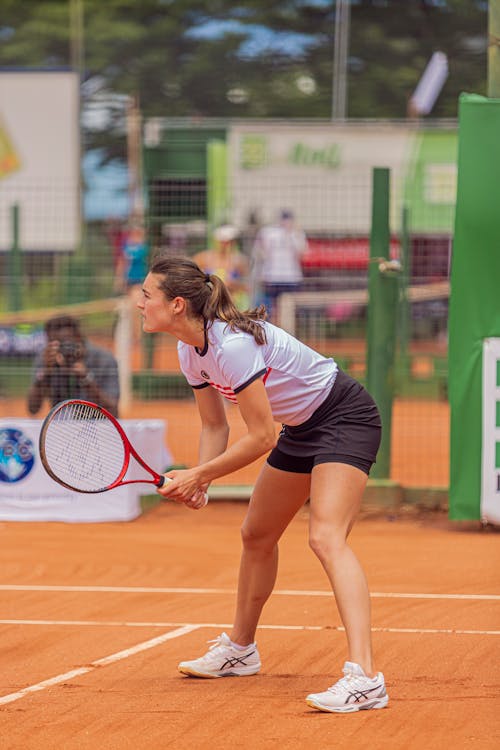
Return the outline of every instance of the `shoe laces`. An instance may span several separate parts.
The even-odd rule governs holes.
[[[207,641],[208,644],[214,644],[210,646],[209,650],[213,650],[220,646],[224,647],[229,644],[224,643],[224,634],[220,634],[222,635],[217,636],[217,638],[210,640]]]
[[[350,691],[353,689],[359,688],[364,686],[365,682],[368,678],[364,675],[360,675],[347,668],[343,668],[344,677],[339,679],[335,684],[328,688],[328,692],[337,693],[345,691]]]
[[[210,658],[214,658],[220,655],[221,652],[230,648],[231,644],[225,640],[229,638],[225,634],[221,634],[214,639],[207,641],[208,644],[211,644],[207,653],[206,656]]]

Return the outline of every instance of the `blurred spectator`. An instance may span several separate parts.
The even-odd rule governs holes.
[[[257,234],[253,250],[253,259],[255,271],[256,287],[256,304],[264,303],[268,309],[269,316],[273,322],[277,322],[277,304],[279,296],[285,292],[298,291],[303,280],[303,274],[300,260],[308,248],[307,239],[304,231],[295,225],[293,212],[284,209],[280,213],[278,223],[262,227]]]
[[[187,253],[189,238],[188,232],[185,224],[167,224],[162,226],[162,255],[168,255],[177,257],[186,255]]]
[[[249,306],[253,306],[257,298],[257,290],[256,267],[253,255],[253,250],[257,236],[261,226],[258,211],[253,209],[248,214],[246,224],[243,229],[241,236],[242,253],[247,257],[249,266],[248,283],[248,288]]]
[[[109,217],[105,224],[105,230],[110,247],[112,251],[113,267],[115,271],[115,274],[118,274],[122,262],[123,252],[123,246],[126,235],[126,232],[121,219],[114,217]]]
[[[148,272],[148,260],[149,248],[147,243],[145,230],[141,224],[137,222],[133,222],[123,237],[121,259],[118,265],[118,273],[123,291],[129,291],[135,287],[142,287],[142,283]]]
[[[251,258],[256,238],[261,226],[259,216],[257,210],[251,210],[248,214],[246,224],[243,229],[241,237],[242,243],[242,251],[247,257]]]
[[[133,335],[134,341],[140,340],[142,329],[142,322],[137,313],[137,303],[141,297],[142,284],[148,272],[149,246],[147,242],[145,230],[139,220],[132,220],[130,226],[125,235],[123,243],[121,259],[118,267],[117,280],[118,290],[128,295],[133,322]]]
[[[248,279],[249,265],[247,257],[241,253],[236,244],[238,233],[237,228],[226,223],[216,228],[214,232],[214,248],[202,251],[194,255],[193,259],[206,273],[215,274],[223,280],[230,292],[238,308],[242,310],[247,309],[249,301],[248,296]]]
[[[45,400],[52,406],[61,401],[72,398],[83,398],[99,404],[116,416],[118,415],[119,383],[117,362],[111,352],[92,344],[83,337],[78,321],[70,316],[57,316],[48,320],[45,325],[47,343],[44,349],[36,356],[33,369],[33,377],[27,398],[27,407],[30,414],[37,414]]]

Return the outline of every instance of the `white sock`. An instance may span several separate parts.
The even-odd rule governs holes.
[[[252,643],[245,646],[240,645],[235,643],[231,640],[231,645],[236,649],[242,651],[248,649],[249,647],[255,645]]]

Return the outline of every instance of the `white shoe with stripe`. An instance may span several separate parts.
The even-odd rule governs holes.
[[[213,644],[205,655],[195,660],[181,662],[178,666],[178,670],[185,675],[206,678],[215,678],[229,676],[246,676],[255,674],[260,670],[261,664],[259,654],[255,643],[250,644],[243,649],[236,648],[226,633],[223,633],[214,640],[208,642]]]
[[[344,677],[324,692],[315,694],[311,694],[306,697],[306,703],[310,706],[321,711],[328,712],[349,713],[361,710],[377,709],[384,708],[387,704],[389,699],[386,691],[384,677],[380,672],[373,678],[367,677],[360,665],[352,662],[346,662],[343,669]]]

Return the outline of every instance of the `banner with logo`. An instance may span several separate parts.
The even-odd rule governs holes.
[[[481,516],[489,521],[500,523],[500,338],[487,338],[483,343],[482,376],[482,469],[481,492]]]
[[[0,520],[27,521],[54,521],[77,522],[128,521],[141,514],[140,495],[155,493],[154,486],[145,484],[132,484],[102,493],[88,494],[73,492],[61,486],[49,477],[42,466],[38,451],[39,436],[42,420],[15,418],[9,419],[0,419]],[[165,443],[166,426],[164,420],[122,420],[121,424],[130,440],[147,463],[156,470],[161,472],[171,464],[172,460]],[[145,476],[143,471],[133,460],[126,479],[135,479]]]
[[[405,202],[411,204],[411,228],[413,232],[429,234],[450,234],[453,228],[456,187],[456,162],[457,140],[456,128],[427,128],[421,124],[384,122],[339,124],[309,121],[273,122],[240,120],[231,124],[228,133],[229,183],[231,187],[231,221],[240,227],[245,227],[251,214],[256,215],[261,223],[275,222],[281,208],[294,210],[298,222],[309,235],[369,236],[371,227],[372,191],[372,173],[374,167],[385,166],[391,171],[390,228],[393,234],[400,232],[402,206]]]
[[[449,328],[449,395],[451,411],[450,476],[450,518],[455,519],[481,519],[500,524],[500,296],[499,291],[500,269],[500,221],[498,183],[500,168],[500,101],[475,95],[461,95],[459,106],[459,137],[457,201],[452,265]]]

